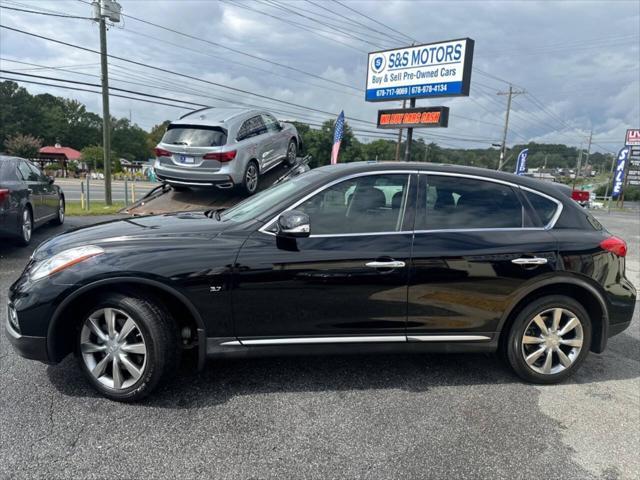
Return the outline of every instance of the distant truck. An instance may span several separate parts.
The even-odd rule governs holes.
[[[585,190],[573,190],[571,194],[571,198],[583,207],[588,208],[590,204],[591,198],[590,192]]]

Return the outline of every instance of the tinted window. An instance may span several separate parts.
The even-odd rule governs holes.
[[[35,175],[35,180],[33,181],[47,181],[46,175],[44,175],[40,169],[32,163],[28,163],[28,165],[31,170]]]
[[[24,181],[39,181],[39,178],[35,171],[30,168],[26,161],[20,161],[18,165],[18,170]]]
[[[554,201],[542,196],[525,190],[523,192],[540,219],[543,225],[547,225],[552,219],[558,207]]]
[[[429,175],[427,179],[426,191],[421,192],[420,207],[416,221],[416,230],[423,230],[494,228],[521,228],[523,224],[523,209],[518,197],[514,190],[507,185],[481,180],[458,177]]]
[[[268,114],[264,114],[262,115],[264,123],[268,131],[273,133],[275,132],[279,132],[281,129],[280,124],[272,115]]]
[[[247,119],[243,124],[239,130],[237,138],[239,140],[241,140],[266,133],[267,129],[260,115]]]
[[[408,175],[396,174],[394,175],[375,175],[355,178],[341,182],[326,189],[307,200],[295,208],[308,214],[310,218],[311,235],[325,234],[370,233],[399,231],[402,227],[403,214],[406,202],[408,182]]]
[[[221,146],[225,144],[227,136],[224,129],[217,127],[191,126],[178,125],[170,125],[167,130],[162,139],[162,143],[198,147],[208,147]]]
[[[16,167],[16,162],[12,160],[0,160],[0,181],[14,181],[18,180],[18,177]]]

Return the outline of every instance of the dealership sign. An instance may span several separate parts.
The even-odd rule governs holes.
[[[383,110],[378,111],[377,127],[385,129],[410,128],[435,127],[448,127],[449,107],[425,107],[423,108],[397,109]]]
[[[474,40],[467,38],[456,40],[369,53],[368,62],[365,101],[384,101],[408,98],[458,96],[468,96],[470,83],[474,44]]]
[[[640,129],[628,129],[626,133],[625,144],[625,145],[629,146],[634,145],[640,145]]]

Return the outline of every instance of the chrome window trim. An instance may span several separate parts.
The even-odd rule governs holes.
[[[265,234],[276,236],[274,232],[267,231],[282,213],[293,209],[308,199],[334,185],[355,178],[376,175],[399,174],[403,174],[408,176],[408,187],[410,184],[410,175],[420,173],[416,170],[382,170],[384,171],[365,172],[361,172],[349,175],[333,181],[320,187],[302,198],[287,208],[281,211],[274,217],[263,225],[258,231]],[[311,234],[308,238],[325,238],[336,237],[359,236],[383,235],[414,233],[411,231],[389,231],[387,232],[348,233],[340,234],[319,234],[317,235]]]
[[[550,222],[542,227],[526,227],[449,229],[431,229],[408,231],[376,232],[343,234],[328,234],[310,235],[310,238],[322,238],[379,235],[407,234],[416,233],[454,232],[521,231],[536,231],[551,230],[555,225],[563,210],[563,205],[561,201],[549,195],[528,187],[504,180],[487,177],[480,175],[450,172],[442,172],[427,170],[386,170],[373,172],[362,172],[337,179],[315,190],[278,214],[259,229],[261,233],[276,236],[276,234],[267,230],[277,219],[281,214],[294,208],[316,194],[340,182],[359,177],[372,175],[395,174],[444,176],[476,179],[505,185],[530,192],[539,195],[556,203],[557,209]]]

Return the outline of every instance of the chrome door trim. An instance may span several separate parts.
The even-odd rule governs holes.
[[[408,341],[425,342],[437,342],[460,341],[488,341],[492,338],[484,335],[408,335],[407,338]]]
[[[376,268],[402,268],[406,266],[405,261],[398,261],[392,260],[394,261],[373,261],[365,263],[365,267]]]
[[[387,335],[385,336],[370,336],[316,337],[269,338],[267,339],[247,339],[223,342],[219,345],[226,346],[233,346],[244,345],[248,346],[255,345],[289,345],[312,344],[325,344],[348,343],[399,343],[407,341],[406,336],[402,335]]]

